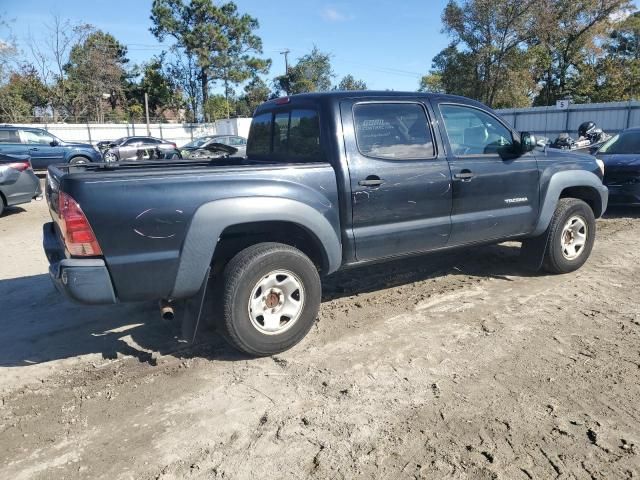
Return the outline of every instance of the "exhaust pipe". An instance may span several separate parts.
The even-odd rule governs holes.
[[[174,309],[170,301],[162,299],[164,300],[160,300],[160,310],[161,318],[166,321],[170,321],[174,320],[175,316]]]

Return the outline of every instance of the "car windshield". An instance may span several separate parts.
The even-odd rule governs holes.
[[[630,131],[629,132],[625,132],[616,135],[606,142],[598,151],[598,153],[611,154],[640,154],[640,131]]]
[[[198,148],[203,146],[215,137],[201,137],[190,142],[185,145],[184,144],[184,148]]]

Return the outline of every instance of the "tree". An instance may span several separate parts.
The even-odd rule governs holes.
[[[155,116],[160,116],[167,110],[177,110],[184,106],[184,101],[176,80],[164,67],[166,60],[166,53],[163,53],[158,56],[153,58],[148,62],[142,66],[141,78],[139,82],[132,82],[126,94],[128,102],[130,107],[135,104],[144,105],[144,98],[145,92],[148,96],[148,104],[151,114]]]
[[[362,80],[356,80],[351,74],[347,74],[349,75],[344,76],[337,86],[336,88],[337,90],[348,91],[367,90],[367,84]]]
[[[91,24],[73,23],[69,20],[62,19],[59,15],[53,15],[50,21],[42,26],[40,37],[36,38],[30,35],[27,44],[42,81],[49,86],[50,94],[49,102],[54,118],[61,114],[64,119],[69,113],[67,109],[69,103],[68,94],[72,93],[68,84],[65,68],[70,63],[70,54],[73,47],[84,42],[90,34],[96,30]]]
[[[83,43],[74,45],[70,51],[69,62],[64,68],[68,88],[66,94],[67,101],[65,107],[70,112],[77,118],[81,115],[91,115],[99,122],[104,121],[104,101],[107,97],[113,111],[118,104],[124,104],[124,88],[127,77],[125,66],[128,62],[126,55],[126,47],[121,44],[110,34],[97,30],[87,36]]]
[[[10,29],[9,22],[0,15],[0,33],[3,33],[0,36],[0,82],[6,81],[11,72],[11,65],[17,54],[17,49],[15,39]]]
[[[229,97],[221,94],[215,94],[217,95],[212,95],[207,99],[207,103],[205,105],[205,112],[206,116],[214,121],[223,118],[227,117],[228,113],[232,108],[229,102]]]
[[[170,62],[168,66],[168,73],[175,83],[177,87],[181,92],[185,100],[187,107],[187,117],[189,121],[194,122],[198,121],[199,108],[202,104],[202,100],[199,76],[199,68],[195,56],[186,51],[183,55],[178,52],[174,57],[174,61]]]
[[[270,90],[266,83],[259,77],[254,77],[244,88],[244,94],[239,99],[237,106],[237,114],[243,116],[252,116],[256,108],[261,104],[268,100],[270,94]]]
[[[491,106],[502,106],[509,102],[503,97],[504,85],[510,83],[514,77],[522,77],[518,72],[528,67],[525,61],[523,65],[522,51],[533,34],[529,28],[539,0],[468,0],[461,4],[454,0],[450,0],[442,15],[443,29],[452,39],[451,44],[434,58],[432,70],[421,87],[469,96],[477,99]],[[516,95],[519,99],[526,98],[529,89],[525,85],[523,90]]]
[[[442,74],[436,73],[432,73],[425,75],[421,78],[418,90],[420,92],[441,93],[445,93],[445,87],[444,89]]]
[[[572,89],[582,66],[584,71],[584,60],[594,51],[599,49],[598,38],[611,27],[611,19],[631,7],[629,0],[540,0],[539,15],[534,26],[535,38],[533,44],[540,46],[536,70],[536,76],[541,88],[534,101],[534,105],[553,105],[557,100],[572,96]]]
[[[592,55],[586,55],[575,65],[578,73],[571,78],[570,85],[574,101],[595,102],[604,102],[628,100],[640,97],[640,12],[635,12],[613,26],[604,39],[597,42],[601,47],[592,49]]]
[[[286,74],[278,77],[274,80],[275,89],[279,91],[283,91],[289,94],[294,94],[307,92],[326,91],[331,90],[332,78],[335,76],[331,68],[330,54],[321,52],[318,48],[314,46],[311,52],[299,58],[295,66],[290,67]]]
[[[178,47],[197,61],[202,105],[207,105],[211,81],[222,80],[225,86],[225,97],[231,84],[239,84],[259,72],[266,72],[271,62],[254,56],[262,53],[262,41],[254,32],[259,25],[256,19],[246,14],[240,15],[234,2],[225,3],[219,6],[215,5],[212,0],[192,0],[186,4],[183,0],[153,0],[151,19],[154,24],[150,31],[161,41],[168,36],[175,38]]]
[[[0,121],[9,122],[33,122],[34,108],[45,108],[48,104],[49,100],[49,92],[47,88],[40,79],[37,70],[31,65],[23,65],[19,71],[12,73],[6,85],[0,86]]]

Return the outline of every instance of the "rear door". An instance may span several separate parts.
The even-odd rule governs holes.
[[[450,172],[446,157],[437,147],[434,137],[434,127],[429,106],[417,99],[392,100],[386,101],[366,101],[350,100],[340,103],[352,196],[352,223],[357,259],[362,261],[429,250],[446,245],[450,232],[451,189]]]
[[[23,143],[27,144],[28,151],[31,156],[32,165],[34,169],[44,169],[51,165],[63,162],[65,150],[63,146],[58,145],[56,139],[46,131],[39,129],[21,129],[20,133],[22,138]]]
[[[142,143],[142,137],[131,137],[124,141],[123,144],[118,147],[118,153],[119,159],[123,161],[128,160],[133,160],[137,159],[137,154],[139,147]]]
[[[471,105],[440,103],[438,109],[441,116],[444,136],[448,142],[448,156],[453,182],[453,202],[451,215],[452,227],[450,245],[459,245],[508,238],[532,231],[537,220],[539,209],[539,173],[534,152],[515,154],[517,139],[514,134],[499,118],[488,111]]]

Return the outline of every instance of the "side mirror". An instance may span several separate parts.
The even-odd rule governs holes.
[[[59,142],[55,139],[50,142],[50,146],[54,147],[59,145]]]
[[[521,138],[521,152],[524,153],[531,151],[535,148],[537,143],[536,139],[534,135],[528,132],[521,132],[520,136]]]

